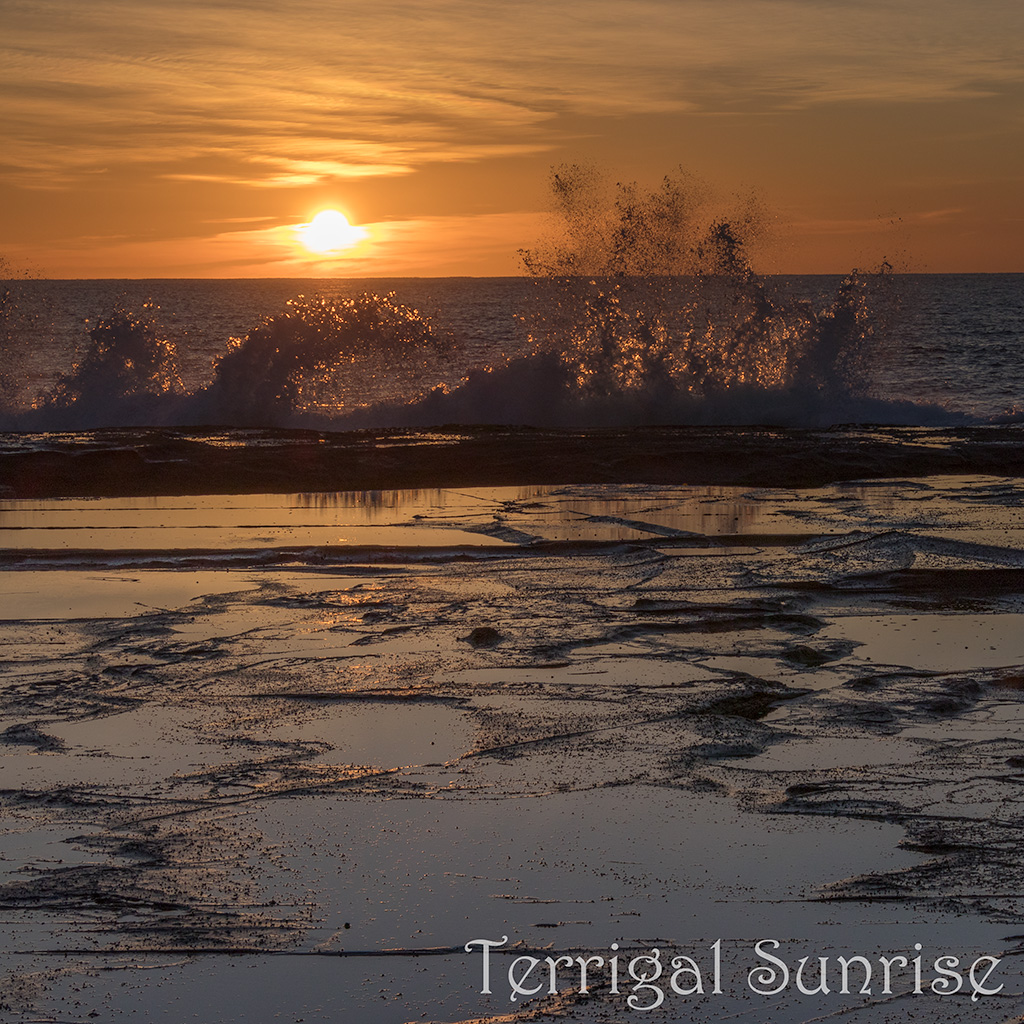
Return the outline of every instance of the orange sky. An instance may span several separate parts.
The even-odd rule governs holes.
[[[202,0],[0,0],[0,255],[19,268],[52,277],[423,276],[514,274],[522,271],[516,252],[543,234],[550,168],[567,161],[591,164],[615,178],[652,184],[681,166],[708,183],[724,202],[755,190],[771,214],[772,244],[759,253],[759,270],[840,272],[890,259],[899,270],[1024,272],[1024,6],[1019,0],[566,0],[373,0]],[[364,241],[328,257],[316,257],[301,245],[297,229],[324,207],[339,209],[367,232]]]

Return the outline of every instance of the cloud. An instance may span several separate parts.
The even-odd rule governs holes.
[[[954,222],[970,214],[969,210],[960,206],[940,209],[904,212],[898,215],[853,218],[812,218],[796,217],[790,223],[790,227],[801,234],[833,237],[841,235],[876,234],[899,230],[903,227]]]
[[[0,176],[26,187],[60,187],[113,164],[159,164],[175,180],[198,180],[193,163],[228,153],[246,171],[216,179],[253,185],[298,186],[336,178],[401,175],[432,161],[464,162],[545,152],[558,144],[558,115],[577,114],[614,118],[640,113],[792,112],[827,104],[917,102],[980,98],[1024,81],[1024,8],[994,0],[887,3],[797,0],[565,0],[526,0],[500,5],[469,0],[380,0],[267,2],[132,0],[54,0],[48,4],[8,3],[0,52],[0,97],[5,144]]]
[[[955,220],[967,212],[964,208],[947,208],[935,210],[924,211],[916,214],[914,219],[928,223],[943,222],[951,220]]]
[[[41,264],[41,272],[47,277],[117,277],[125,266],[144,269],[146,277],[366,277],[512,275],[522,272],[515,252],[536,240],[545,225],[542,215],[527,213],[494,214],[416,218],[359,225],[367,237],[348,249],[328,257],[314,255],[304,248],[299,237],[304,224],[270,224],[259,227],[240,227],[204,235],[139,240],[121,235],[78,237],[56,242],[45,249],[8,247],[10,258],[20,264]]]

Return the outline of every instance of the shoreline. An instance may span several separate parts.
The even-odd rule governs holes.
[[[0,634],[7,683],[0,702],[0,804],[11,823],[0,853],[0,897],[9,938],[1,955],[9,1019],[116,1017],[152,1022],[199,1006],[224,1024],[276,1019],[525,1023],[547,1010],[579,1024],[619,1020],[630,994],[701,1021],[760,1010],[781,1024],[841,1013],[860,1024],[880,1024],[900,1006],[956,1023],[994,1024],[1024,1010],[1020,956],[1024,745],[1024,529],[1018,480],[936,477],[806,491],[624,486],[364,495],[336,495],[334,500],[30,502],[31,528],[56,536],[94,529],[91,566],[52,548],[53,561],[8,571]],[[281,537],[330,521],[348,527],[478,538],[475,553],[395,547],[384,562],[355,546],[337,563],[285,549]],[[549,955],[607,956],[616,943],[622,975],[662,950],[662,986],[613,991],[606,976],[587,994],[565,969],[555,992],[509,1000],[545,980]],[[228,548],[196,564],[169,541],[176,531],[222,529],[264,538],[265,550]],[[809,993],[822,956],[868,957],[876,983],[867,997],[832,969],[829,992]],[[510,948],[492,952],[493,994],[481,995],[481,956],[465,944],[509,935]],[[890,987],[879,981],[881,958],[914,958],[923,945],[923,985],[910,966]],[[749,970],[761,965],[791,974],[774,996],[750,989]],[[147,531],[149,567],[108,541],[129,530]],[[666,968],[677,955],[696,960],[705,991],[688,993],[698,975]],[[721,939],[721,995],[713,992],[707,950]],[[950,957],[959,957],[961,985],[933,985]],[[769,937],[785,942],[777,963],[749,953]]]
[[[119,428],[62,433],[0,433],[0,497],[26,498],[367,491],[422,488],[583,484],[685,484],[810,487],[851,480],[952,475],[1024,476],[1024,425],[999,426],[945,427],[839,427],[819,430],[758,427],[662,427],[585,431],[456,426],[417,430],[394,429],[335,432],[299,429]]]

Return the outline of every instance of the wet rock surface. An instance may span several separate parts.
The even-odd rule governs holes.
[[[1009,537],[1004,489],[968,513],[945,492],[906,483],[871,520],[863,494],[848,495],[841,534],[825,534],[826,503],[794,503],[800,531],[744,540],[651,534],[588,546],[528,545],[431,557],[294,556],[269,565],[180,565],[159,570],[117,565],[10,570],[11,581],[29,591],[36,578],[101,595],[141,579],[153,600],[99,616],[8,618],[1,624],[0,802],[7,828],[0,863],[0,904],[5,930],[3,1010],[11,1019],[160,1018],[170,1008],[210,1000],[212,1020],[271,1020],[276,1012],[321,1021],[349,1012],[364,1020],[621,1020],[633,1013],[603,979],[584,997],[566,973],[556,995],[510,1001],[505,973],[514,956],[601,953],[691,955],[706,967],[712,942],[723,939],[723,994],[670,995],[673,1011],[711,1022],[744,1010],[758,1019],[798,1022],[835,1012],[864,1023],[902,1018],[909,1011],[944,1020],[1000,1021],[1019,1013],[1022,851],[1024,557]],[[780,939],[789,956],[894,955],[925,943],[926,967],[940,954],[1002,957],[1000,996],[917,994],[905,975],[891,993],[804,996],[789,989],[769,1003],[746,985],[755,939]],[[492,955],[501,993],[480,996],[480,954],[463,949],[473,937],[510,940]],[[550,508],[502,505],[514,529],[542,538]],[[659,494],[647,493],[644,518],[629,508],[629,522],[659,522]],[[927,527],[905,511],[927,496]],[[956,517],[971,519],[960,536],[945,536]]]

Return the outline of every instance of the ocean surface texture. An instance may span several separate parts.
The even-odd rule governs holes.
[[[802,427],[861,422],[918,425],[1002,422],[1019,418],[1024,400],[1024,275],[873,275],[760,279],[738,275],[704,278],[542,279],[422,279],[366,281],[13,281],[3,311],[4,394],[9,426],[43,429],[168,424],[243,426],[393,426],[486,423],[573,427],[648,424],[762,424]]]

